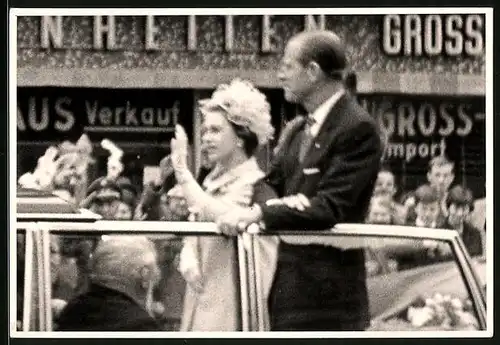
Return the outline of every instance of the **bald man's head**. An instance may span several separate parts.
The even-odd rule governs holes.
[[[151,297],[152,289],[156,284],[160,277],[160,273],[157,261],[157,253],[154,245],[146,236],[106,236],[101,240],[93,254],[91,261],[91,280],[92,282],[121,292],[128,295],[144,305]]]

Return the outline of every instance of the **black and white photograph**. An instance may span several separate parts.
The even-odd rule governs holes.
[[[10,203],[9,329],[11,337],[86,338],[109,336],[117,338],[262,337],[284,336],[369,338],[386,337],[489,337],[493,336],[493,8],[372,8],[185,8],[169,9],[13,8],[9,15],[9,144]]]

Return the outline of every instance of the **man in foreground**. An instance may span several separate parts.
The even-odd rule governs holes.
[[[159,279],[159,269],[157,265],[157,255],[153,243],[144,237],[134,236],[111,236],[100,242],[92,256],[90,278],[91,283],[88,291],[69,302],[57,321],[59,331],[161,331],[162,329],[153,317],[153,290]]]

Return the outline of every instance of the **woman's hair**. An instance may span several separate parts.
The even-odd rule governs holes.
[[[201,114],[217,109],[222,109],[226,118],[234,130],[236,135],[243,140],[245,153],[249,156],[253,155],[259,145],[264,145],[272,139],[274,134],[274,129],[271,123],[271,119],[270,106],[264,94],[254,87],[252,83],[248,81],[239,79],[235,79],[229,84],[220,84],[209,99],[204,99],[199,101]]]
[[[243,147],[245,154],[249,157],[253,156],[255,152],[258,147],[258,139],[256,134],[252,132],[247,128],[230,122],[231,125],[235,133],[238,138],[242,139],[243,143]]]

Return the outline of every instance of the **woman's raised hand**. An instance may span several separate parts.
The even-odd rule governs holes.
[[[186,133],[182,126],[176,125],[174,138],[172,138],[171,143],[171,155],[172,165],[175,171],[178,181],[183,174],[189,171],[189,167],[187,162],[188,152],[188,138]]]

